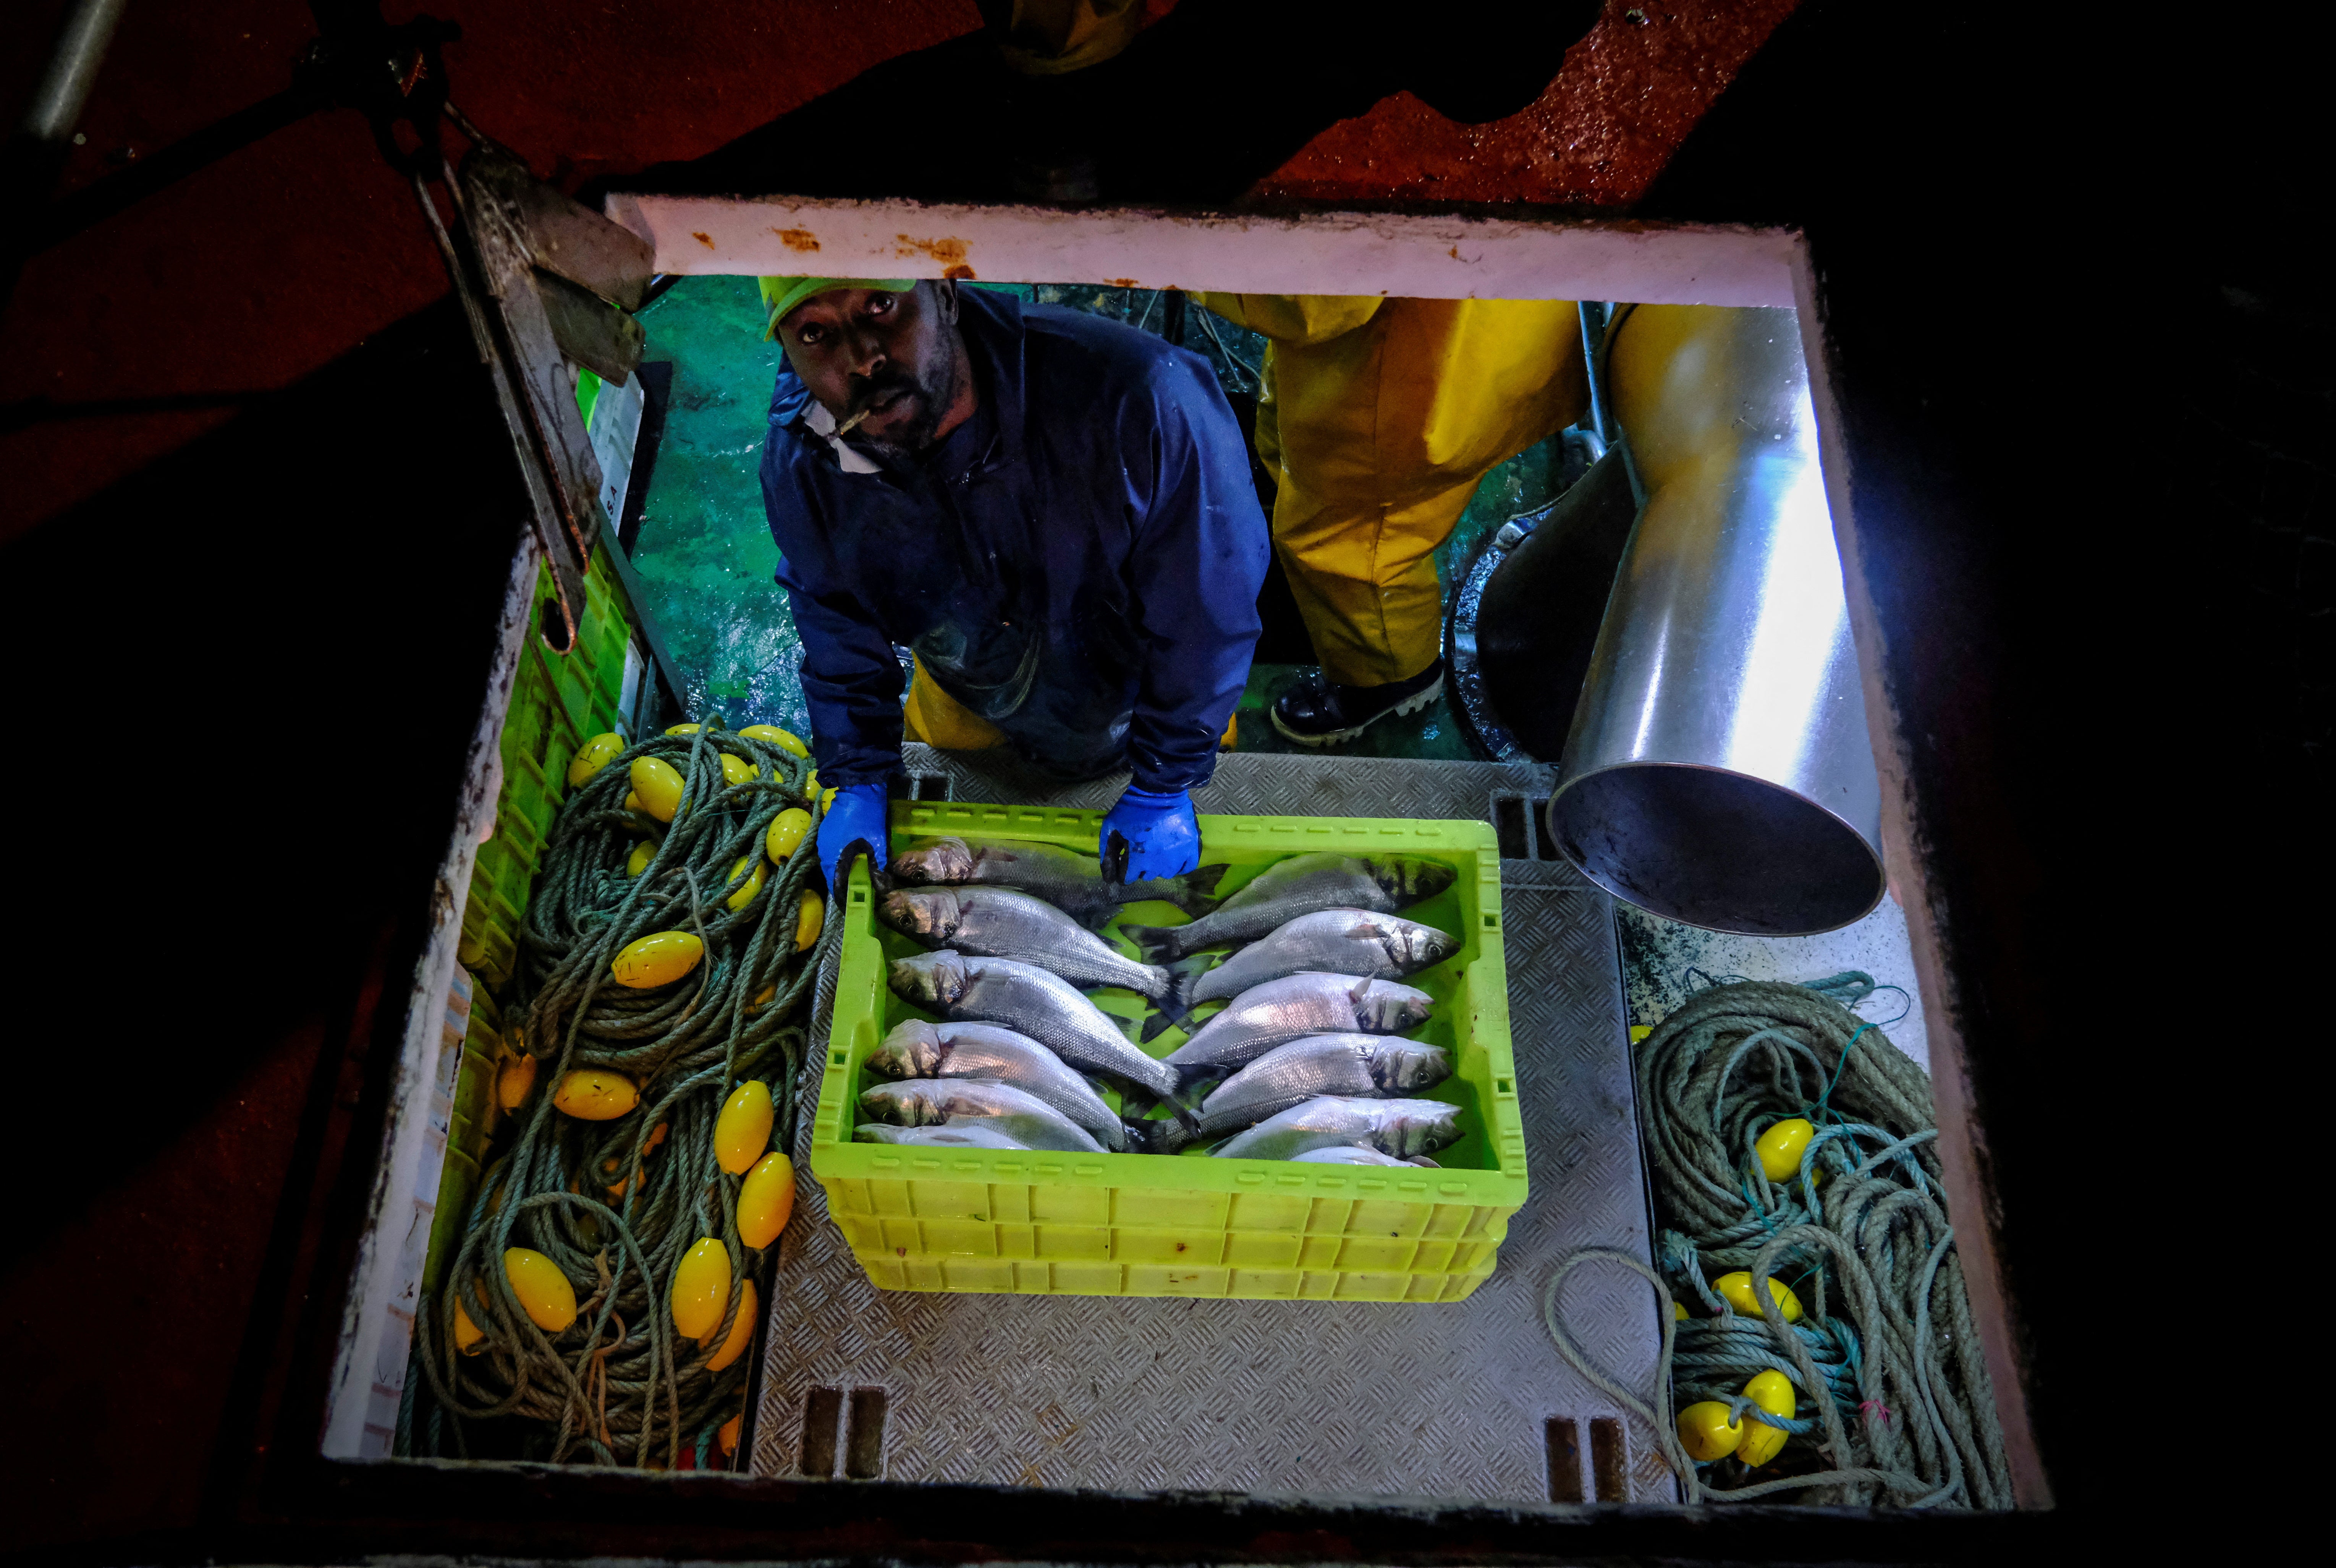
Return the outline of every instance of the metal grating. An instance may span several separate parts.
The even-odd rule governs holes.
[[[1539,1320],[1539,1289],[1557,1258],[1582,1244],[1621,1248],[1645,1259],[1650,1249],[1610,901],[1562,862],[1523,857],[1503,862],[1513,1029],[1528,1139],[1531,1197],[1512,1223],[1496,1273],[1464,1302],[1435,1306],[953,1295],[879,1291],[868,1282],[826,1216],[822,1193],[799,1155],[799,1210],[779,1259],[752,1451],[755,1475],[879,1475],[893,1480],[1132,1490],[1192,1489],[1281,1495],[1359,1495],[1535,1504],[1582,1497],[1673,1501],[1677,1494],[1651,1444],[1556,1355]],[[1548,771],[1538,766],[1233,755],[1196,798],[1204,813],[1488,818],[1496,794],[1529,802],[1548,794]],[[1568,1286],[1569,1318],[1602,1362],[1626,1386],[1650,1387],[1660,1339],[1650,1292],[1618,1271]],[[909,772],[947,778],[949,799],[1104,807],[1120,781],[1054,790],[998,754],[941,754],[910,745]],[[821,1047],[832,989],[823,979],[813,1031]],[[875,1421],[847,1419],[841,1391]]]

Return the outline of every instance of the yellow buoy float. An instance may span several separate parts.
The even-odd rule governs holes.
[[[737,1224],[743,1242],[757,1250],[770,1246],[784,1231],[794,1204],[795,1179],[789,1157],[781,1151],[764,1155],[750,1170],[742,1183],[737,1208]]]
[[[1744,1427],[1731,1418],[1728,1404],[1709,1399],[1692,1404],[1680,1410],[1676,1422],[1679,1437],[1689,1456],[1699,1462],[1712,1462],[1736,1452],[1744,1437]]]
[[[798,951],[807,950],[817,942],[823,925],[823,901],[816,891],[805,890],[800,908],[795,944]]]
[[[627,863],[628,875],[636,878],[643,874],[653,860],[658,847],[654,841],[645,839],[636,842],[628,857]]]
[[[572,759],[567,771],[567,782],[570,787],[579,786],[595,775],[625,749],[625,743],[622,737],[613,733],[602,733],[585,742]]]
[[[458,1291],[454,1303],[454,1340],[457,1350],[465,1355],[478,1355],[480,1346],[485,1338],[484,1331],[476,1325],[462,1307]]]
[[[731,890],[725,901],[726,907],[734,911],[742,911],[749,905],[760,892],[764,884],[764,862],[760,856],[750,855],[738,860],[733,866],[725,887]]]
[[[715,1149],[719,1168],[731,1174],[745,1174],[766,1152],[774,1121],[774,1105],[767,1083],[751,1079],[742,1083],[725,1102],[718,1116],[715,1133]]]
[[[694,1245],[676,1266],[670,1294],[670,1306],[675,1329],[685,1338],[700,1340],[718,1329],[728,1299],[732,1277],[730,1256],[722,1240],[707,1236]]]
[[[505,1275],[528,1318],[548,1333],[560,1333],[572,1324],[579,1313],[573,1286],[550,1258],[534,1250],[514,1247],[503,1253]]]
[[[554,1107],[578,1120],[595,1121],[613,1120],[629,1113],[638,1103],[638,1087],[625,1076],[604,1069],[578,1069],[565,1075],[554,1097]]]
[[[1804,1152],[1815,1132],[1813,1124],[1805,1118],[1795,1117],[1779,1122],[1770,1127],[1756,1141],[1755,1151],[1767,1178],[1772,1182],[1782,1182],[1798,1174]]]
[[[669,930],[642,937],[623,948],[610,963],[615,980],[629,989],[652,989],[673,982],[690,973],[704,957],[704,942],[694,933]]]
[[[812,819],[808,812],[801,808],[788,808],[779,813],[770,825],[765,837],[765,853],[774,863],[782,863],[797,849],[811,832]]]
[[[677,736],[694,735],[699,733],[702,726],[696,723],[683,723],[669,726],[662,733],[668,736]]]
[[[718,760],[725,784],[735,786],[759,777],[759,768],[728,752],[720,754]]]
[[[515,1112],[523,1105],[532,1089],[538,1071],[538,1060],[532,1056],[522,1054],[505,1060],[499,1070],[496,1086],[496,1098],[501,1109],[506,1112]]]
[[[1714,1288],[1736,1312],[1750,1317],[1766,1317],[1753,1291],[1752,1276],[1748,1271],[1740,1271],[1721,1277],[1714,1282]],[[1802,1315],[1803,1310],[1795,1293],[1780,1281],[1771,1278],[1769,1283],[1774,1293],[1772,1300],[1780,1307],[1785,1322],[1796,1321]]]
[[[682,774],[671,765],[654,756],[637,757],[629,768],[632,798],[638,798],[640,810],[658,822],[673,822],[685,787]]]
[[[1790,1418],[1797,1415],[1795,1385],[1783,1374],[1771,1368],[1759,1373],[1746,1384],[1743,1391],[1760,1410],[1771,1415]],[[1781,1428],[1747,1416],[1745,1434],[1736,1454],[1745,1465],[1756,1467],[1770,1462],[1781,1450],[1789,1435]]]
[[[745,726],[736,733],[743,737],[757,740],[775,745],[798,756],[806,757],[810,755],[808,745],[793,734],[779,726],[764,724]]]
[[[756,1322],[758,1302],[756,1289],[753,1280],[747,1279],[742,1285],[738,1310],[729,1335],[706,1363],[708,1371],[719,1372],[736,1361],[745,1352],[752,1339]],[[702,1348],[709,1348],[712,1335],[710,1331],[700,1342]]]

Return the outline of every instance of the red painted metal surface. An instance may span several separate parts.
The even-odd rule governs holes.
[[[1328,128],[1257,188],[1258,196],[1361,203],[1397,200],[1533,204],[1609,211],[1627,209],[1644,194],[1687,134],[1800,0],[1687,0],[1641,6],[1609,0],[1595,27],[1566,53],[1562,70],[1533,102],[1513,116],[1479,125],[1455,123],[1408,92],[1383,100],[1365,114]]]

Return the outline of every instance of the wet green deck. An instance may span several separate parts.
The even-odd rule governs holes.
[[[784,594],[772,579],[779,558],[764,521],[757,471],[770,393],[782,354],[762,337],[763,314],[754,278],[711,277],[685,279],[642,312],[650,358],[674,364],[671,398],[632,559],[646,592],[643,609],[659,626],[683,680],[692,712],[718,709],[731,726],[768,721],[807,734],[807,717],[798,676],[802,649]],[[1550,493],[1553,441],[1527,451],[1489,473],[1436,561],[1447,593],[1481,538],[1514,512],[1540,504]],[[1416,714],[1384,721],[1339,753],[1367,756],[1459,759],[1474,755],[1445,700]],[[1266,711],[1280,690],[1309,672],[1303,667],[1255,666],[1240,705],[1239,750],[1298,751],[1273,730]],[[1046,288],[1039,295],[1119,318],[1144,318],[1155,297],[1143,290]],[[1236,356],[1254,365],[1258,341],[1215,324]],[[1205,342],[1195,342],[1235,391],[1247,390],[1247,381]],[[1160,312],[1150,308],[1147,325],[1157,328]]]

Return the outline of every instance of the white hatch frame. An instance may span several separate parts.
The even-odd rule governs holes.
[[[2052,1505],[2034,1438],[1976,1151],[1957,998],[1942,959],[1943,911],[1911,848],[1908,752],[1880,672],[1882,638],[1852,522],[1849,470],[1811,262],[1801,234],[1790,229],[1616,220],[1540,220],[1355,211],[1270,216],[763,197],[701,197],[617,193],[606,200],[606,215],[650,243],[658,272],[674,275],[820,275],[1248,292],[1597,300],[1796,308],[1814,393],[1820,449],[1883,792],[1885,863],[1906,914],[1926,1022],[1942,1164],[1974,1315],[1981,1328],[2020,1507]],[[489,828],[499,781],[499,737],[540,550],[523,530],[453,837],[433,893],[433,935],[415,973],[371,1213],[351,1285],[322,1449],[327,1458],[367,1457],[365,1430],[400,1327],[410,1332],[409,1256],[462,909],[479,835]]]

